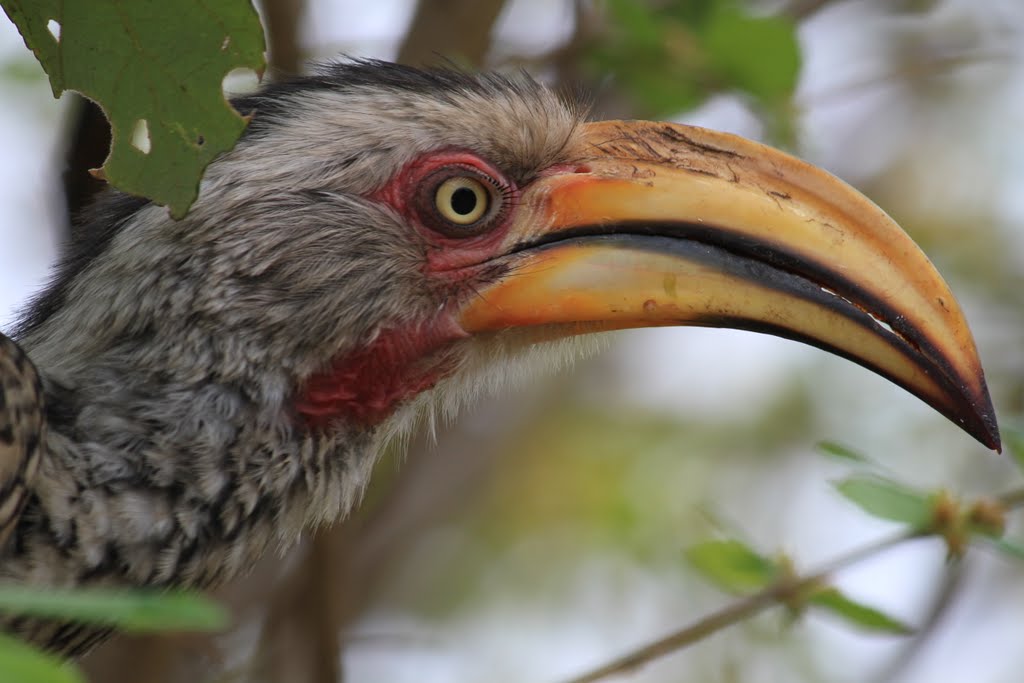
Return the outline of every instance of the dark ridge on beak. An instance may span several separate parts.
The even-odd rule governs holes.
[[[772,243],[754,239],[724,227],[688,222],[653,222],[639,221],[574,227],[544,234],[536,239],[517,244],[509,253],[513,255],[529,251],[539,251],[555,245],[600,241],[663,254],[672,254],[703,263],[755,283],[765,288],[794,295],[832,310],[889,341],[904,357],[952,395],[959,397],[961,406],[931,405],[992,449],[999,450],[1001,446],[992,404],[977,406],[971,398],[971,392],[961,383],[949,362],[934,346],[885,302],[880,300],[834,269]],[[902,386],[894,376],[838,348],[780,326],[762,322],[707,315],[697,325],[728,327],[770,334],[805,343],[850,360]]]

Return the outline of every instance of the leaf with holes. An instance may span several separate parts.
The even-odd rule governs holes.
[[[113,144],[101,172],[114,186],[168,206],[175,217],[182,217],[194,201],[203,170],[219,154],[231,149],[245,127],[247,121],[230,107],[222,93],[222,80],[231,69],[250,68],[262,74],[264,41],[261,25],[250,0],[221,0],[212,4],[203,0],[93,0],[89,2],[65,2],[61,0],[0,0],[1,4],[48,74],[55,97],[67,90],[77,91],[100,104],[112,125]]]

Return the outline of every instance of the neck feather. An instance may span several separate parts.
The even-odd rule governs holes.
[[[109,584],[210,586],[242,572],[267,550],[292,544],[305,528],[341,518],[358,502],[378,450],[375,430],[339,427],[329,432],[305,428],[285,407],[277,390],[199,378],[189,381],[100,366],[83,367],[76,373],[42,373],[50,411],[45,450],[37,481],[14,542],[0,560],[0,578],[39,585]]]

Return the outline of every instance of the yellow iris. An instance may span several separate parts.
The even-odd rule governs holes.
[[[435,196],[435,204],[438,211],[443,218],[457,225],[469,225],[478,221],[488,212],[490,197],[489,193],[481,181],[470,177],[454,177],[446,180],[438,187]]]

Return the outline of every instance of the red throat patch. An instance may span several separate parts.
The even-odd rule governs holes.
[[[430,322],[383,330],[366,346],[338,358],[322,371],[310,377],[301,391],[296,408],[307,424],[314,427],[325,427],[337,419],[345,419],[366,425],[376,425],[389,416],[402,403],[432,387],[454,369],[454,358],[446,350],[454,342],[468,336],[449,315],[442,315]]]

